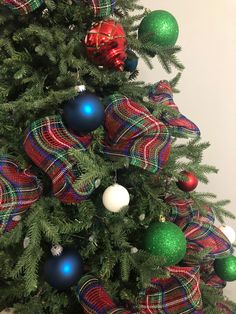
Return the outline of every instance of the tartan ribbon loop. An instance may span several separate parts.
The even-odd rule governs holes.
[[[183,228],[187,223],[192,221],[194,218],[200,221],[207,223],[214,224],[215,220],[215,215],[213,209],[207,206],[204,206],[203,210],[201,211],[194,206],[194,201],[191,199],[180,199],[173,195],[166,197],[165,201],[170,207],[169,220],[175,223],[181,228]]]
[[[28,14],[29,13],[35,10],[41,6],[44,2],[44,0],[3,0],[3,5],[4,5],[10,9],[15,13],[22,15]]]
[[[168,219],[172,222],[176,223],[180,228],[183,228],[186,224],[187,223],[193,219],[196,215],[197,214],[195,209],[193,206],[194,202],[190,199],[179,199],[172,195],[170,196],[169,196],[165,199],[165,203],[169,205],[170,207],[170,213],[169,211]]]
[[[206,284],[206,285],[216,288],[219,292],[222,288],[222,291],[226,286],[226,282],[217,276],[216,273],[212,272],[214,273],[209,274],[209,276],[204,279],[206,280],[204,280]],[[223,294],[223,291],[222,292]]]
[[[80,302],[86,314],[132,314],[131,312],[123,308],[119,307],[115,304],[98,279],[91,275],[86,275],[80,279],[77,290],[77,295]]]
[[[216,275],[214,268],[214,260],[212,259],[213,260],[209,260],[203,261],[200,265],[200,273],[201,279],[206,285],[217,289],[218,290],[219,294],[223,295],[223,289],[226,285],[226,282]],[[188,262],[183,264],[186,266],[192,266],[194,265],[190,265]]]
[[[125,97],[116,95],[111,98],[111,102],[106,109],[105,118],[105,125],[106,133],[101,150],[106,155],[110,157],[129,157],[131,164],[142,168],[154,173],[160,171],[167,162],[170,151],[170,137],[167,129],[163,123],[159,121],[146,109]],[[70,160],[69,151],[72,148],[82,151],[86,151],[92,141],[92,135],[78,136],[67,129],[62,120],[61,116],[52,116],[40,119],[32,123],[26,132],[24,143],[24,147],[27,154],[38,167],[48,174],[52,182],[53,193],[62,203],[78,203],[90,196],[95,188],[94,182],[89,182],[83,185],[79,190],[75,190],[74,185],[81,173],[77,167],[76,161]]]
[[[42,191],[42,187],[40,182],[35,175],[26,169],[24,171],[20,170],[20,167],[16,161],[12,158],[8,156],[1,156],[0,161],[0,235],[13,229],[14,229],[19,222],[23,213],[26,212],[29,207],[38,200],[40,196]]]
[[[130,99],[124,96],[116,94],[108,98],[108,105],[105,111],[105,120],[104,125],[106,133],[103,143],[102,152],[109,157],[128,157],[130,161],[130,164],[147,170],[153,173],[160,171],[164,166],[168,160],[171,142],[168,130],[164,124],[156,119],[148,110]]]
[[[221,303],[217,303],[217,308],[222,311],[222,314],[234,314],[232,310],[230,309],[228,305]]]
[[[100,17],[104,17],[108,16],[113,13],[114,7],[115,9],[116,0],[84,0],[84,2],[88,4],[93,10],[95,16]]]
[[[187,242],[187,255],[184,257],[187,261],[188,252],[200,252],[201,250],[209,248],[210,252],[206,255],[205,259],[212,259],[225,257],[229,255],[233,252],[232,246],[228,239],[222,232],[222,231],[212,224],[206,223],[197,219],[193,219],[191,222],[187,223],[185,227],[182,230],[186,236]]]
[[[161,314],[192,313],[202,308],[202,302],[200,288],[200,278],[199,267],[182,267],[175,266],[166,268],[170,271],[170,278],[164,279],[156,278],[152,280],[153,287],[151,287],[140,293],[140,314]]]
[[[167,113],[162,115],[162,120],[171,131],[171,135],[181,137],[195,137],[200,136],[200,131],[198,127],[191,121],[186,117],[182,115],[178,108],[173,99],[173,93],[171,85],[168,81],[163,80],[158,83],[150,88],[149,93],[149,98],[151,102],[158,104],[164,105],[175,110],[178,114],[176,118]]]
[[[50,116],[36,121],[31,124],[26,133],[24,144],[25,151],[35,164],[46,173],[48,174],[52,182],[53,193],[62,203],[78,203],[87,198],[91,194],[95,187],[93,182],[89,182],[83,185],[79,190],[75,190],[74,185],[80,174],[75,161],[71,160],[69,155],[69,151],[71,148],[75,148],[81,151],[85,151],[92,142],[92,135],[79,136],[67,130],[62,120],[61,116]]]
[[[232,246],[227,237],[223,234],[221,230],[214,225],[215,217],[213,210],[207,206],[204,207],[202,212],[194,207],[194,202],[190,199],[179,199],[173,195],[166,198],[165,201],[170,207],[169,220],[173,222],[179,226],[184,233],[186,237],[187,243],[187,253],[184,259],[184,263],[188,265],[194,264],[192,260],[188,256],[195,253],[200,253],[204,249],[210,248],[210,252],[205,256],[204,260],[211,260],[217,258],[226,257],[232,253]]]

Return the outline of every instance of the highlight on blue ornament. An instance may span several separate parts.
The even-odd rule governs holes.
[[[65,105],[63,109],[63,118],[65,123],[68,128],[72,130],[78,134],[84,133],[88,133],[95,130],[103,123],[104,117],[104,108],[98,97],[94,94],[86,92],[83,92],[74,98],[69,100]]]
[[[68,276],[72,274],[74,270],[74,265],[73,260],[67,259],[63,262],[62,263],[60,267],[60,270],[62,273],[63,274],[66,276]]]
[[[85,104],[84,109],[85,114],[89,115],[93,113],[93,110],[91,105],[89,104]]]

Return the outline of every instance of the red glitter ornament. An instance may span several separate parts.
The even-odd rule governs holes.
[[[181,175],[183,175],[187,178],[186,179],[185,181],[181,180],[180,179],[177,183],[178,188],[185,192],[190,192],[194,190],[197,186],[198,184],[198,180],[197,178],[192,172],[188,171],[183,171],[182,170]]]
[[[95,64],[109,68],[112,68],[119,71],[123,71],[124,67],[124,62],[127,57],[126,53],[127,43],[126,36],[122,26],[117,22],[113,20],[109,19],[95,23],[88,32],[85,38],[85,43],[87,54],[88,59]]]

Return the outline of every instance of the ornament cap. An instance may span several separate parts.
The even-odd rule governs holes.
[[[160,215],[159,221],[162,222],[166,222],[166,219],[164,215]]]
[[[86,89],[85,85],[77,85],[76,87],[75,85],[75,90],[79,93],[81,93],[85,91],[86,91]]]
[[[136,254],[138,252],[138,248],[134,247],[132,247],[130,251],[132,255],[133,254]]]
[[[63,247],[61,245],[57,244],[55,245],[53,245],[51,249],[51,252],[53,256],[59,256],[61,255],[63,251]]]

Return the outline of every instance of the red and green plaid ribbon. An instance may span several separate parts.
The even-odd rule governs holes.
[[[180,199],[176,197],[173,195],[166,197],[165,201],[170,207],[171,208],[169,214],[168,219],[173,222],[177,224],[180,228],[184,227],[187,223],[192,221],[194,218],[198,220],[206,223],[210,223],[214,224],[215,219],[215,215],[213,209],[209,207],[205,206],[202,211],[201,211],[194,206],[194,201],[191,199]]]
[[[140,314],[165,314],[188,313],[193,313],[196,311],[201,310],[202,306],[202,302],[200,289],[199,284],[200,280],[199,267],[173,267],[169,267],[168,269],[170,273],[170,278],[164,279],[155,278],[151,281],[153,286],[140,293]]]
[[[148,110],[125,96],[118,95],[114,95],[108,98],[108,105],[105,111],[105,117],[104,126],[106,131],[103,146],[103,153],[111,157],[129,157],[131,165],[137,166],[153,173],[156,173],[162,169],[168,160],[171,142],[168,130],[162,122],[157,120]]]
[[[107,107],[105,115],[105,123],[106,135],[103,143],[102,152],[108,156],[123,157],[129,157],[131,164],[142,168],[152,172],[156,172],[162,169],[168,159],[170,148],[170,139],[168,131],[164,124],[153,117],[147,109],[122,96],[114,96],[110,105]],[[68,153],[69,149],[74,148],[85,152],[92,140],[92,135],[79,136],[68,130],[65,126],[60,116],[53,116],[38,120],[31,124],[27,131],[24,143],[25,151],[38,167],[48,174],[52,181],[53,191],[55,196],[65,203],[77,203],[87,198],[93,191],[95,187],[93,182],[89,182],[78,190],[73,189],[75,182],[81,174],[78,170],[76,163],[70,159]]]
[[[112,14],[116,3],[116,0],[85,0],[85,3],[89,4],[90,6],[93,10],[95,16],[100,17],[106,17]]]
[[[95,187],[93,182],[88,182],[77,190],[75,190],[74,185],[81,173],[79,171],[76,162],[69,157],[69,149],[74,148],[80,151],[85,151],[91,143],[92,139],[91,135],[79,136],[67,130],[62,120],[61,116],[51,116],[33,122],[27,131],[24,143],[25,150],[28,155],[38,167],[48,174],[52,181],[52,185],[54,194],[62,203],[78,203],[87,198],[93,191]]]
[[[170,130],[173,136],[184,137],[195,137],[200,135],[200,131],[198,127],[191,121],[188,118],[181,114],[178,108],[173,99],[173,93],[172,88],[168,81],[161,81],[150,88],[149,95],[149,99],[157,105],[164,105],[174,110],[178,113],[176,118],[168,114],[162,114],[162,120]]]
[[[32,12],[41,6],[44,2],[44,0],[3,0],[2,4],[6,6],[10,9],[15,13],[22,15],[28,14],[28,13]]]
[[[228,305],[221,303],[217,303],[217,308],[222,311],[222,314],[235,314],[229,307]]]
[[[195,219],[187,224],[182,230],[186,236],[187,244],[187,254],[185,258],[186,262],[188,259],[188,254],[195,253],[199,252],[204,249],[210,249],[210,251],[204,259],[209,259],[222,258],[232,254],[233,251],[232,246],[227,237],[217,227],[212,224],[206,223]]]
[[[191,199],[179,199],[174,196],[170,196],[165,199],[165,201],[170,207],[169,220],[170,220],[179,226],[184,233],[186,237],[187,243],[187,253],[184,260],[187,265],[192,265],[191,259],[189,260],[188,256],[194,253],[197,253],[204,249],[210,248],[210,251],[205,257],[206,260],[211,260],[217,258],[226,257],[232,253],[232,246],[228,239],[221,231],[221,230],[214,225],[215,217],[213,210],[205,205],[203,212],[195,208],[194,203]]]
[[[84,310],[84,314],[132,314],[131,312],[123,308],[117,306],[113,301],[109,295],[101,284],[98,279],[90,275],[84,275],[79,282],[77,292],[78,298]]]
[[[20,219],[22,214],[34,203],[38,200],[40,196],[42,191],[42,187],[39,181],[36,176],[31,173],[27,170],[21,171],[16,161],[11,158],[6,156],[2,156],[0,160],[0,235],[11,230],[17,225]]]

